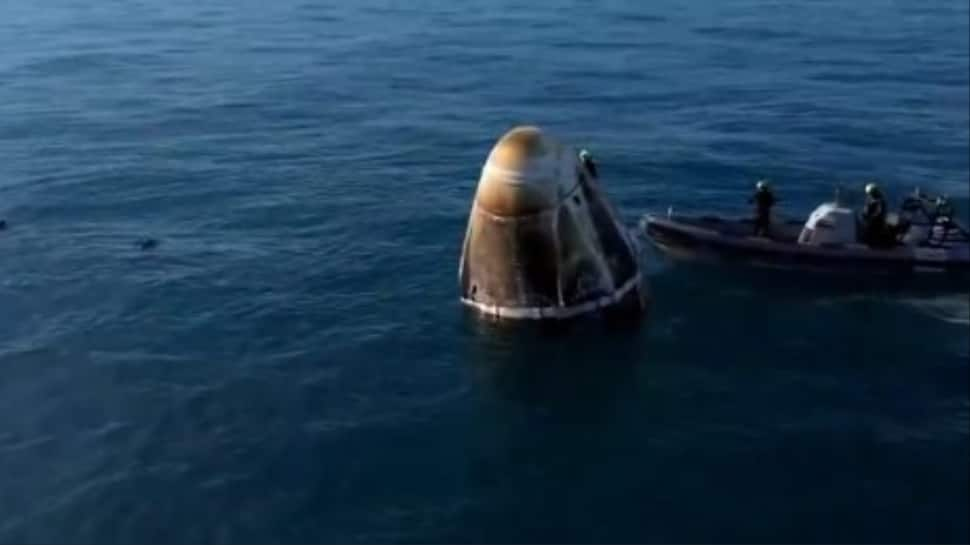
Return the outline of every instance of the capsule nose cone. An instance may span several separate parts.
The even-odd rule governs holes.
[[[559,199],[559,179],[562,175],[561,168],[563,149],[561,145],[534,126],[517,127],[502,136],[492,149],[483,168],[476,195],[476,204],[491,213],[500,216],[524,216],[555,208]]]
[[[464,303],[495,316],[512,318],[561,319],[602,309],[626,306],[642,311],[641,280],[633,243],[602,194],[593,171],[572,149],[564,146],[534,127],[519,127],[504,135],[491,150],[482,171],[469,221],[459,267],[459,279]]]

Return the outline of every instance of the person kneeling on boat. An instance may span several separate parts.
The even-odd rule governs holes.
[[[886,221],[887,211],[886,200],[880,188],[874,183],[870,183],[865,186],[866,198],[862,214],[862,240],[871,246],[887,246],[888,232]]]
[[[777,201],[767,181],[761,180],[756,183],[756,190],[753,196],[749,199],[748,203],[754,203],[756,210],[754,232],[755,236],[768,236],[771,224],[771,208]]]

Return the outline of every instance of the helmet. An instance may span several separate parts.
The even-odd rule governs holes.
[[[871,196],[876,194],[880,192],[878,185],[874,183],[868,183],[865,187],[865,192],[866,194]]]
[[[770,185],[768,181],[766,180],[759,180],[756,184],[756,189],[759,191],[765,191],[770,190]]]

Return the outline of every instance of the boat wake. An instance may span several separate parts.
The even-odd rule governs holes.
[[[934,296],[912,297],[901,299],[901,303],[929,317],[954,325],[970,325],[970,296],[965,293]]]

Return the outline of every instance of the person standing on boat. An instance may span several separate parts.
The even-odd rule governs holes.
[[[765,180],[759,180],[756,184],[756,190],[754,194],[747,202],[755,204],[755,236],[768,236],[771,224],[771,208],[777,201],[770,187],[769,183]]]
[[[866,198],[862,215],[864,231],[864,241],[871,245],[880,245],[885,238],[886,226],[887,205],[885,197],[879,187],[874,183],[868,183],[865,187]]]

